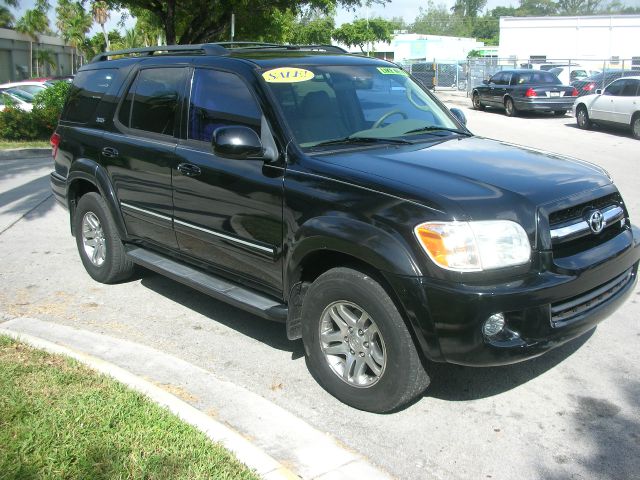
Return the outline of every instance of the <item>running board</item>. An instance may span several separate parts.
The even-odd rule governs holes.
[[[269,320],[286,323],[288,311],[287,306],[271,298],[214,275],[176,261],[153,251],[127,244],[126,249],[127,256],[135,263],[186,285],[212,297]]]

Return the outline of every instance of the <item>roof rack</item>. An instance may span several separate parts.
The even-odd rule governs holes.
[[[95,56],[90,62],[98,62],[108,60],[111,56],[145,54],[151,56],[158,53],[161,54],[165,52],[171,54],[175,53],[180,54],[196,53],[206,55],[226,55],[230,52],[224,47],[214,43],[204,43],[206,44],[186,45],[171,45],[144,47],[104,52]]]
[[[233,50],[285,49],[290,50],[315,51],[341,53],[349,53],[340,47],[331,45],[288,45],[271,43],[239,41],[241,42],[228,42],[208,43],[192,45],[171,45],[144,47],[104,52],[95,56],[90,63],[109,60],[109,57],[131,55],[148,55],[146,56],[173,54],[189,54],[216,55],[218,56],[227,55]]]

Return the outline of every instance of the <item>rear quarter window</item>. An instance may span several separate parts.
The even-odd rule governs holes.
[[[86,70],[77,73],[72,84],[62,116],[62,120],[79,123],[88,123],[91,119],[96,110],[97,106],[115,78],[117,71],[116,69],[99,69],[95,70]]]

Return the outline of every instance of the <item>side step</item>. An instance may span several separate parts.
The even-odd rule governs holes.
[[[127,255],[133,262],[193,288],[212,297],[272,321],[286,322],[288,311],[287,306],[269,297],[198,269],[178,262],[153,251],[127,244],[126,249]]]

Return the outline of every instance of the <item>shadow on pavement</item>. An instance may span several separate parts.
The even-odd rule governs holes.
[[[463,401],[479,399],[493,396],[515,388],[542,374],[562,362],[580,348],[591,336],[596,329],[592,329],[580,337],[563,345],[536,358],[516,364],[497,367],[466,367],[457,365],[441,363],[432,363],[427,370],[433,381],[425,393],[425,397],[430,397],[452,401]]]
[[[621,127],[619,128],[606,126],[596,125],[586,131],[599,132],[604,133],[612,135],[623,138],[633,139],[631,132],[628,128]],[[569,123],[564,125],[571,128],[579,129],[577,123]]]
[[[13,188],[6,189],[6,184],[0,183],[0,209],[3,214],[17,214],[22,215],[27,213],[50,195],[51,191],[49,180],[49,164],[51,160],[47,158],[33,159],[5,160],[0,161],[0,182],[9,182]],[[46,202],[34,213],[36,217],[43,216],[54,206],[55,202]],[[15,178],[25,177],[26,183],[16,184]]]
[[[287,340],[285,325],[280,323],[269,321],[217,300],[163,276],[142,268],[143,272],[141,284],[145,287],[210,319],[279,350],[291,352],[292,361],[304,357],[304,349],[301,340],[291,341]]]

